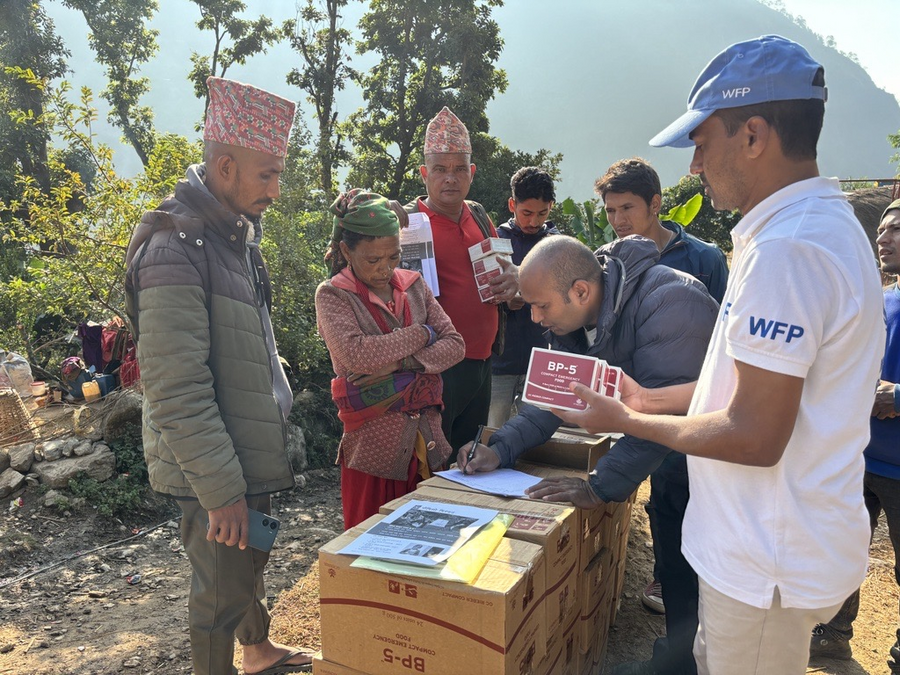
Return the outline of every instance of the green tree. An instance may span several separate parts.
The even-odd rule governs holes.
[[[484,134],[472,134],[473,160],[477,168],[468,198],[481,203],[490,214],[496,225],[509,217],[508,200],[511,195],[510,188],[510,179],[517,170],[526,166],[539,166],[545,169],[555,181],[559,179],[560,171],[559,166],[563,158],[562,154],[540,149],[534,153],[512,150],[494,137]]]
[[[70,55],[55,32],[53,23],[40,5],[32,0],[4,0],[0,5],[0,198],[10,199],[17,193],[16,176],[19,172],[34,179],[43,190],[50,190],[50,176],[47,164],[50,131],[40,123],[20,124],[15,122],[9,112],[18,111],[32,121],[42,119],[46,102],[44,88],[34,81],[45,83],[62,76],[67,71],[66,58]]]
[[[90,31],[89,42],[98,63],[105,66],[109,86],[101,93],[110,106],[109,122],[121,129],[127,142],[134,148],[143,165],[147,165],[154,148],[155,137],[152,108],[139,104],[140,99],[150,88],[149,78],[138,76],[140,67],[154,56],[158,48],[156,40],[158,31],[146,27],[158,9],[157,0],[63,0],[65,5],[82,12]]]
[[[726,252],[730,252],[733,247],[730,233],[741,217],[739,212],[718,211],[713,208],[709,200],[704,196],[701,208],[690,224],[689,229],[690,233],[701,239],[714,243]],[[696,195],[703,195],[704,191],[698,176],[685,176],[675,185],[663,189],[663,197],[662,210],[666,211],[687,202]]]
[[[330,242],[331,218],[327,210],[327,196],[317,189],[315,181],[309,179],[317,172],[316,151],[310,145],[310,135],[298,115],[288,148],[284,171],[281,178],[282,194],[266,212],[263,221],[264,234],[262,246],[272,283],[273,295],[273,320],[280,354],[302,372],[316,371],[327,365],[327,356],[316,326],[314,300],[315,289],[327,276],[324,256]]]
[[[110,148],[97,143],[90,129],[96,117],[91,91],[82,88],[78,104],[68,101],[69,85],[64,82],[47,97],[48,105],[41,119],[31,119],[22,111],[17,112],[19,124],[44,124],[63,143],[67,151],[51,152],[48,158],[52,188],[48,191],[42,190],[34,178],[20,173],[21,198],[1,202],[0,209],[9,222],[3,240],[26,252],[25,273],[0,281],[0,301],[15,307],[16,324],[0,326],[0,343],[26,350],[33,362],[45,366],[48,350],[85,318],[101,319],[116,315],[124,317],[124,256],[131,233],[144,211],[154,206],[165,191],[171,188],[172,172],[181,175],[188,164],[199,159],[200,147],[173,136],[156,138],[147,165],[155,170],[132,179],[121,178],[114,170]],[[40,315],[58,316],[56,332],[42,337],[42,344],[28,345],[29,333],[14,330],[15,325],[30,327]],[[91,172],[77,166],[86,161],[94,168]],[[46,84],[35,78],[30,82],[45,89]],[[83,175],[93,176],[87,183]]]
[[[375,51],[381,60],[359,79],[367,105],[350,116],[345,128],[355,147],[348,184],[368,186],[394,199],[413,194],[421,187],[415,168],[422,162],[421,152],[427,122],[446,104],[466,123],[470,132],[487,132],[489,127],[485,107],[497,92],[504,92],[507,84],[505,72],[495,66],[503,44],[497,23],[491,18],[491,8],[502,5],[502,0],[448,0],[438,3],[428,0],[371,0],[370,9],[359,22],[363,37],[356,47],[359,53]]]
[[[280,33],[273,27],[271,19],[265,16],[261,16],[253,20],[241,18],[239,14],[246,10],[246,4],[240,0],[192,0],[200,9],[201,19],[195,24],[202,30],[212,31],[215,40],[211,57],[193,52],[191,58],[193,66],[188,77],[193,83],[196,96],[205,100],[204,109],[204,116],[209,104],[209,95],[206,81],[209,76],[224,77],[228,69],[234,64],[244,64],[251,56],[265,52],[268,46],[280,39]]]
[[[339,25],[342,17],[340,13],[349,0],[321,0],[318,8],[314,0],[307,0],[305,5],[299,9],[297,18],[284,24],[283,31],[288,38],[292,47],[302,58],[302,66],[291,70],[286,78],[288,83],[299,87],[308,94],[308,100],[313,104],[318,125],[317,155],[319,186],[328,199],[336,195],[334,173],[346,158],[341,136],[337,132],[338,115],[335,105],[335,93],[343,89],[347,80],[357,78],[358,74],[349,65],[349,58],[345,49],[351,39],[350,32]]]

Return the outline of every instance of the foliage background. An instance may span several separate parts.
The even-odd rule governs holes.
[[[321,452],[333,454],[334,412],[327,395],[332,367],[316,330],[313,295],[326,273],[323,257],[332,227],[327,208],[341,187],[366,186],[405,201],[424,191],[418,176],[425,123],[446,104],[470,126],[477,172],[469,197],[483,204],[498,224],[508,219],[509,176],[523,165],[541,165],[559,179],[562,155],[554,148],[515,149],[492,135],[485,107],[507,87],[506,73],[496,65],[505,43],[493,13],[503,0],[369,0],[357,31],[345,28],[341,16],[352,0],[298,0],[296,19],[279,26],[266,16],[252,15],[241,0],[190,0],[198,44],[213,44],[209,53],[194,52],[175,76],[189,80],[198,99],[207,100],[206,75],[226,76],[231,66],[262,57],[273,44],[288,43],[296,57],[291,63],[272,63],[305,98],[300,105],[312,108],[312,129],[297,120],[282,181],[282,197],[265,213],[263,247],[274,285],[274,323],[280,351],[293,368],[297,390],[306,392],[304,407],[294,415],[310,427],[320,425]],[[65,79],[73,73],[68,50],[45,11],[50,0],[3,0],[0,4],[0,348],[21,352],[53,376],[62,357],[81,351],[72,336],[79,322],[123,317],[124,252],[141,214],[164,198],[189,165],[202,157],[199,136],[184,137],[158,127],[146,93],[166,87],[142,75],[141,68],[156,54],[159,32],[150,26],[161,8],[158,0],[56,0],[84,16],[94,59],[105,71],[107,85],[102,91],[72,90]],[[131,179],[118,173],[109,149],[96,141],[96,96],[108,103],[109,118],[141,161],[142,171]],[[730,251],[730,231],[738,216],[714,212],[706,199],[690,231]],[[684,203],[701,189],[694,176],[664,190],[663,210]],[[359,110],[338,110],[336,94],[349,82],[367,92]],[[563,231],[574,233],[575,210],[561,208],[566,195],[560,195],[552,218]],[[355,69],[353,60],[363,55],[370,68]],[[889,142],[900,148],[900,131]]]

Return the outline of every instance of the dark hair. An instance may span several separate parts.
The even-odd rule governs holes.
[[[719,110],[715,113],[722,121],[729,136],[734,136],[747,120],[755,116],[762,117],[778,135],[784,156],[795,161],[806,160],[815,160],[817,156],[817,145],[824,119],[824,101],[819,99],[795,99],[769,102],[753,105]],[[814,86],[825,86],[824,69],[820,68],[813,81]]]
[[[544,238],[528,253],[523,261],[521,269],[526,270],[531,264],[552,272],[552,282],[556,291],[569,303],[568,293],[575,281],[601,282],[602,270],[599,262],[593,252],[586,245],[574,238],[566,235],[558,235]]]
[[[349,250],[353,251],[361,241],[373,241],[377,238],[372,235],[365,235],[350,231],[342,228],[342,238],[337,241],[332,240],[328,256],[326,254],[326,260],[330,258],[331,266],[331,270],[330,277],[333,277],[343,269],[348,266],[348,262],[344,257],[338,242],[342,241],[346,244]]]
[[[639,157],[632,158],[618,161],[609,167],[604,175],[595,182],[594,190],[604,201],[607,193],[621,194],[630,192],[642,198],[649,207],[654,195],[661,195],[661,184],[658,174],[647,161]]]
[[[553,180],[547,171],[539,167],[530,166],[521,168],[511,177],[510,186],[513,198],[517,202],[522,202],[531,199],[537,199],[544,202],[556,202]]]

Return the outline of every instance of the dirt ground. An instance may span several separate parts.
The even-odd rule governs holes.
[[[0,674],[35,675],[97,675],[190,672],[187,626],[187,595],[191,570],[181,546],[171,504],[161,500],[152,503],[131,521],[121,523],[101,518],[89,509],[67,515],[44,508],[39,499],[26,492],[24,505],[16,511],[0,513]],[[267,586],[273,611],[273,638],[294,644],[318,648],[318,582],[315,550],[341,530],[338,471],[327,469],[307,473],[303,486],[277,497],[273,506],[284,523],[269,566]],[[898,591],[893,578],[893,556],[885,527],[880,527],[871,551],[870,571],[863,590],[852,661],[822,661],[807,672],[835,675],[880,674],[886,672],[885,664],[897,621]],[[652,557],[644,508],[648,489],[646,483],[640,490],[632,522],[627,575],[617,623],[610,634],[606,669],[623,661],[649,658],[652,640],[664,631],[664,619],[642,608],[638,594],[650,575]]]

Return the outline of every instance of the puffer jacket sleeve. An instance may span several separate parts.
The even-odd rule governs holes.
[[[721,304],[726,289],[728,277],[728,269],[725,255],[719,248],[713,248],[703,252],[701,263],[708,275],[707,287],[711,295],[716,302]]]
[[[319,331],[331,355],[338,375],[344,375],[348,372],[367,374],[376,372],[383,367],[416,353],[427,345],[428,335],[421,325],[414,325],[399,329],[387,334],[370,335],[364,332],[357,321],[350,292],[339,289],[326,282],[318,287],[315,298],[317,321]]]
[[[208,365],[210,352],[210,332],[208,308],[200,274],[183,251],[174,246],[156,246],[142,258],[138,272],[139,289],[138,302],[140,333],[138,348],[145,400],[152,426],[171,451],[202,506],[208,510],[229,505],[244,496],[247,488],[242,469],[216,403],[213,377]]]
[[[632,377],[648,389],[694,381],[699,375],[719,307],[700,282],[690,282],[680,279],[656,287],[640,299],[634,318],[635,326],[635,345]],[[615,442],[610,451],[600,459],[590,481],[595,492],[605,501],[620,502],[626,500],[642,481],[659,466],[670,451],[667,447],[631,436],[626,435]]]
[[[509,468],[514,466],[518,457],[528,449],[543,444],[551,438],[563,421],[552,413],[525,403],[520,409],[518,414],[507,422],[491,436],[489,443],[492,448],[499,456],[501,463],[501,467]]]
[[[434,297],[427,285],[420,279],[414,283],[422,289],[426,307],[426,321],[435,331],[437,338],[433,344],[418,350],[411,355],[422,367],[426,373],[440,373],[463,360],[465,353],[465,344],[462,337],[455,328],[444,310]]]

